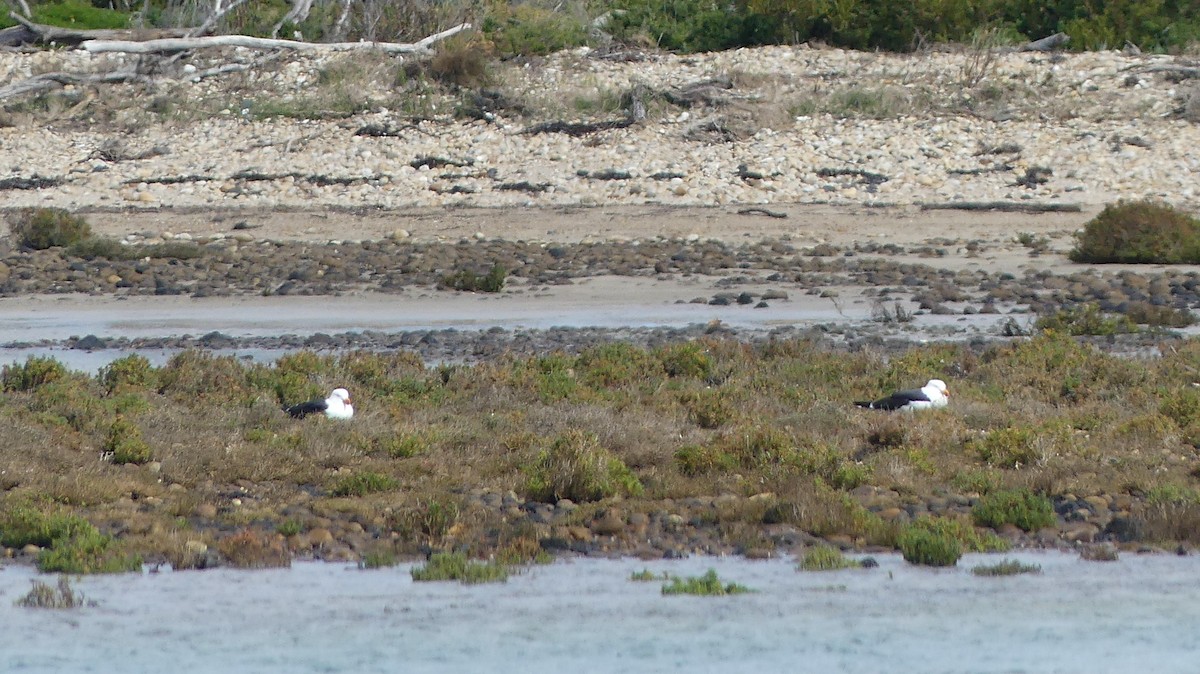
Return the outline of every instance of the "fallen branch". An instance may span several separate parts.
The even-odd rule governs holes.
[[[39,93],[69,85],[85,85],[92,84],[134,81],[145,77],[131,70],[127,70],[97,75],[79,75],[62,72],[48,73],[32,77],[23,81],[0,89],[0,100],[31,93]]]
[[[921,210],[949,210],[982,211],[1022,212],[1034,213],[1055,212],[1069,212],[1073,213],[1082,211],[1081,205],[1076,203],[1032,203],[996,201],[992,202],[954,202],[920,203]]]
[[[339,51],[372,50],[390,53],[424,53],[433,44],[470,28],[470,24],[464,23],[455,27],[425,38],[416,43],[354,42],[330,43],[315,43],[234,35],[187,38],[171,38],[142,41],[110,40],[91,40],[83,42],[80,46],[91,53],[112,52],[139,53],[163,53],[215,47],[242,47],[252,49],[285,49],[297,51]]]

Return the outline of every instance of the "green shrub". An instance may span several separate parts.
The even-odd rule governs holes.
[[[1137,201],[1121,201],[1114,205],[1109,205],[1085,225],[1083,231],[1077,235],[1077,244],[1070,254],[1072,261],[1092,263],[1200,263],[1200,220],[1161,202],[1141,200]]]
[[[139,555],[125,553],[112,537],[92,529],[76,531],[70,536],[55,539],[51,547],[40,552],[37,561],[37,565],[40,571],[48,573],[53,572],[77,574],[134,572],[141,570],[142,559]]]
[[[1090,303],[1079,306],[1061,309],[1052,314],[1041,316],[1035,322],[1035,329],[1042,331],[1051,330],[1064,334],[1075,336],[1105,336],[1138,332],[1137,325],[1127,316],[1110,316],[1103,313],[1098,305]]]
[[[39,509],[30,504],[19,503],[0,509],[0,546],[11,548],[19,548],[31,544],[40,547],[50,547],[56,539],[65,539],[82,532],[95,531],[94,525],[79,516],[59,513],[49,513]]]
[[[673,577],[670,582],[662,586],[662,595],[676,595],[683,594],[703,596],[722,596],[752,592],[748,587],[735,583],[722,584],[715,570],[711,569],[702,576],[682,578],[678,577]]]
[[[631,573],[630,580],[636,582],[649,582],[657,580],[667,580],[668,576],[665,572],[662,574],[656,574],[648,569],[641,570],[643,571]]]
[[[434,553],[425,565],[415,567],[410,571],[414,582],[437,581],[457,581],[467,584],[475,584],[491,582],[507,582],[509,570],[504,565],[493,562],[482,562],[470,560],[461,551],[452,553]]]
[[[1057,521],[1053,505],[1047,497],[1035,494],[1026,488],[994,492],[983,496],[972,509],[972,516],[977,524],[997,529],[1004,524],[1012,524],[1025,531],[1032,531],[1054,525]]]
[[[635,496],[642,494],[643,487],[638,479],[619,457],[599,445],[598,438],[593,434],[573,429],[555,438],[549,449],[542,452],[536,460],[526,467],[526,492],[532,500],[551,502],[566,498],[578,502],[595,501],[616,495]]]
[[[90,234],[90,227],[84,218],[73,215],[66,210],[55,208],[26,208],[18,211],[8,217],[11,232],[18,244],[25,247],[40,250],[58,246],[67,246],[87,238]]]
[[[905,561],[913,564],[940,567],[956,565],[962,554],[962,549],[958,540],[952,536],[917,527],[908,527],[896,540]]]
[[[737,467],[739,463],[737,457],[715,446],[690,444],[678,448],[673,455],[678,470],[685,475],[694,476],[731,470]]]
[[[17,363],[4,365],[0,373],[0,382],[4,391],[31,391],[49,383],[63,379],[67,374],[66,368],[55,359],[47,357],[29,356],[23,364]]]
[[[1040,565],[1023,563],[1018,560],[1006,560],[990,565],[979,565],[972,568],[972,573],[977,576],[993,577],[1000,576],[1007,576],[1034,573],[1041,573],[1041,569]]]
[[[335,496],[364,496],[368,494],[392,490],[397,488],[400,484],[390,476],[374,472],[368,471],[344,476],[338,478],[331,489],[331,493]]]
[[[586,44],[587,40],[586,16],[578,16],[555,10],[538,7],[530,3],[492,3],[480,27],[483,34],[492,42],[501,56],[522,55],[543,55]]]
[[[115,393],[119,390],[132,389],[138,390],[153,389],[157,386],[157,372],[146,357],[136,354],[131,354],[115,360],[100,369],[98,378],[109,394]]]
[[[143,464],[152,460],[153,456],[152,450],[142,437],[140,428],[132,422],[119,416],[111,425],[103,445],[103,450],[111,455],[112,461],[117,464]]]
[[[108,237],[89,236],[69,244],[66,249],[67,255],[88,260],[102,259],[118,261],[136,260],[146,258],[187,260],[201,257],[204,253],[204,248],[194,242],[175,241],[146,245],[127,245]]]
[[[394,550],[383,547],[376,547],[364,553],[363,553],[357,566],[361,569],[374,569],[395,567],[399,563],[399,559]]]
[[[1029,427],[1009,427],[989,431],[981,437],[973,439],[969,444],[972,449],[977,452],[981,459],[990,466],[1013,469],[1023,466],[1034,466],[1042,457],[1038,445],[1038,431]]]
[[[714,366],[713,359],[703,344],[692,342],[685,342],[660,348],[656,353],[664,372],[671,377],[706,379],[711,376]]]
[[[609,388],[646,381],[655,364],[651,356],[646,350],[625,342],[613,342],[584,349],[576,359],[576,368],[579,378],[589,386]]]
[[[462,269],[442,277],[440,287],[459,291],[497,293],[503,290],[508,272],[497,262],[486,275],[479,275],[469,269]]]
[[[680,397],[687,411],[688,420],[705,429],[717,429],[732,420],[735,414],[735,406],[728,395],[719,389],[708,389],[689,393]]]
[[[1011,547],[1008,541],[991,532],[977,530],[968,518],[951,516],[943,517],[922,516],[909,523],[909,528],[925,530],[940,536],[947,536],[957,540],[965,551],[974,552],[1000,552],[1007,551]]]
[[[809,571],[821,571],[838,570],[848,568],[858,568],[862,565],[858,561],[846,558],[840,550],[831,546],[819,546],[808,549],[799,565],[802,570]]]

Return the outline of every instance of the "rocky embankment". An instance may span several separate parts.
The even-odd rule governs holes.
[[[686,56],[643,54],[631,59],[585,50],[492,65],[492,83],[478,91],[435,86],[427,77],[397,78],[400,63],[381,56],[287,56],[238,73],[201,78],[206,68],[225,61],[248,62],[255,55],[239,50],[171,62],[152,83],[105,85],[35,100],[8,99],[0,120],[0,185],[6,205],[91,209],[403,207],[776,203],[890,204],[1002,201],[1068,202],[1094,206],[1123,198],[1157,197],[1188,208],[1199,203],[1200,96],[1184,57],[1114,53],[1058,54],[965,48],[908,55],[873,54],[799,45]],[[106,72],[127,66],[133,57],[57,51],[0,54],[0,87],[49,71]],[[619,100],[635,90],[648,105],[648,118],[629,126],[585,132],[559,122],[624,120]]]

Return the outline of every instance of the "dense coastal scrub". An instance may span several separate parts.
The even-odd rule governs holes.
[[[1063,334],[1050,332],[993,346],[930,345],[892,354],[838,351],[807,340],[775,340],[755,345],[714,338],[642,348],[616,343],[568,352],[430,367],[408,352],[292,353],[269,366],[188,350],[159,368],[131,355],[89,377],[43,357],[3,366],[0,424],[8,444],[0,459],[0,542],[12,555],[26,551],[44,568],[79,573],[136,568],[143,561],[202,567],[225,563],[249,567],[286,565],[292,555],[382,561],[451,549],[519,564],[560,553],[612,550],[650,555],[726,552],[755,555],[828,541],[843,547],[901,550],[917,564],[952,564],[963,551],[992,551],[1036,541],[1200,544],[1200,463],[1193,442],[1200,434],[1200,396],[1193,384],[1200,342],[1175,341],[1156,360],[1116,357]],[[952,406],[929,414],[891,415],[856,409],[850,401],[937,376],[953,382]],[[358,411],[352,423],[289,419],[279,406],[337,386],[350,387]]]
[[[613,0],[606,2],[482,2],[463,0],[446,3],[422,3],[400,0],[354,3],[343,10],[340,2],[315,2],[304,16],[289,14],[290,3],[274,0],[254,0],[228,13],[217,25],[218,32],[289,37],[298,34],[311,41],[356,40],[413,41],[466,20],[479,27],[481,39],[473,47],[506,56],[531,56],[583,45],[603,46],[612,41],[647,45],[678,52],[714,51],[748,46],[818,41],[841,47],[864,50],[912,51],[936,43],[1016,43],[1062,32],[1069,36],[1071,49],[1115,49],[1130,43],[1150,52],[1178,49],[1197,41],[1200,23],[1190,3],[1125,1],[1096,3],[1068,0],[1050,3],[1031,3],[1026,0],[918,0],[910,4],[880,0],[740,0],[724,3],[713,0]],[[197,25],[206,17],[194,9],[165,0],[137,4],[123,0],[102,8],[78,0],[30,1],[34,21],[75,28],[169,27]],[[9,17],[0,17],[0,27],[13,24]]]

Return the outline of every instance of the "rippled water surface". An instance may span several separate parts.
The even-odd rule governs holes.
[[[1195,672],[1200,665],[1200,557],[1126,554],[1114,563],[1086,562],[1061,553],[1022,553],[1009,556],[1041,565],[1042,574],[1000,578],[973,577],[970,567],[1002,558],[968,554],[954,570],[913,568],[894,556],[881,556],[879,569],[820,573],[796,572],[794,562],[699,558],[645,563],[635,560],[564,560],[514,576],[505,584],[466,586],[450,583],[412,583],[408,566],[369,571],[334,564],[300,563],[288,570],[248,571],[220,570],[81,578],[74,585],[97,606],[71,610],[24,609],[13,605],[37,575],[27,567],[6,567],[0,575],[0,671],[36,672],[890,672]],[[728,597],[668,597],[660,594],[661,583],[628,580],[635,570],[698,576],[712,567],[725,580],[746,584],[758,592]]]

